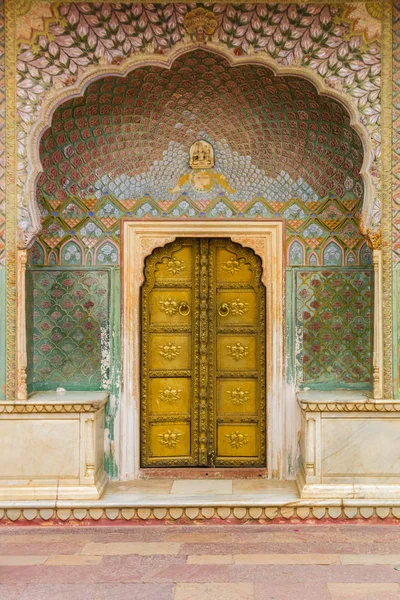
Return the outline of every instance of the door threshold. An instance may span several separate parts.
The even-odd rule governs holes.
[[[164,468],[141,468],[139,471],[139,479],[267,479],[268,473],[267,468],[247,468],[243,467],[237,468],[216,467],[212,468],[202,467],[184,467]]]

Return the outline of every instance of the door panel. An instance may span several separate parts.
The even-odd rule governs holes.
[[[190,244],[185,244],[171,253],[165,251],[161,253],[162,255],[155,266],[154,275],[155,283],[160,282],[164,285],[167,281],[175,283],[180,282],[191,282],[193,277],[193,255],[196,251],[196,246],[194,247]],[[157,249],[157,253],[160,250],[165,250],[171,245],[167,245],[164,249]]]
[[[257,343],[256,336],[249,334],[244,335],[236,334],[224,334],[220,333],[217,337],[217,371],[233,371],[239,373],[250,371],[256,371],[257,367],[256,347]]]
[[[216,257],[217,261],[216,266],[216,271],[217,281],[220,283],[238,283],[238,281],[242,282],[251,283],[253,279],[253,274],[249,265],[246,261],[245,256],[240,256],[234,251],[229,250],[227,246],[229,244],[232,249],[234,244],[228,240],[222,240],[222,245],[219,245],[216,249]]]
[[[213,432],[211,443],[215,449],[215,466],[265,466],[266,441],[265,433],[265,289],[261,281],[261,261],[253,252],[225,239],[210,240],[210,288],[212,292],[210,298],[210,337],[216,350],[216,356],[210,355],[213,388],[215,392],[215,408],[213,406],[211,428]]]
[[[254,326],[257,322],[257,316],[256,297],[253,291],[250,291],[242,289],[238,291],[234,290],[221,290],[217,291],[217,298],[218,316],[217,318],[218,326],[223,327],[229,325],[237,325],[235,324]]]
[[[178,466],[193,465],[216,466],[265,466],[265,410],[266,406],[265,375],[265,289],[261,281],[261,261],[254,253],[227,239],[183,239],[156,250],[146,259],[145,282],[141,290],[142,310],[142,349],[141,428],[142,466]]]
[[[157,249],[145,262],[145,282],[141,291],[142,317],[141,428],[141,444],[142,466],[189,466],[198,464],[198,429],[197,390],[198,372],[196,354],[198,350],[195,340],[198,336],[198,242],[194,240],[184,240]]]
[[[219,378],[217,382],[218,415],[232,415],[234,414],[257,415],[257,380],[255,379],[231,379],[223,379]]]
[[[257,460],[259,454],[258,441],[258,428],[256,424],[243,424],[239,423],[219,424],[218,429],[218,447],[217,452],[218,460],[229,460],[231,457],[239,461],[249,459]]]
[[[149,380],[149,410],[152,415],[161,414],[167,415],[176,413],[181,414],[190,415],[190,405],[192,397],[191,378],[168,377],[158,378],[156,377]]]
[[[189,370],[191,367],[191,360],[192,338],[191,334],[158,333],[156,334],[150,334],[150,343],[149,364],[150,370],[158,370],[174,372],[184,370]]]
[[[181,326],[183,325],[190,326],[191,318],[191,306],[192,300],[190,290],[177,290],[169,288],[161,290],[155,289],[151,295],[150,308],[150,324],[155,326],[160,325],[177,325]]]
[[[150,424],[150,441],[151,457],[157,459],[164,459],[170,457],[181,457],[184,461],[190,453],[191,444],[190,435],[190,424],[177,421],[172,421],[161,424],[153,423]]]

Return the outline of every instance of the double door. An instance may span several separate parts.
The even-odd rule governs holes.
[[[216,466],[222,467],[265,466],[266,443],[265,318],[266,309],[265,288],[261,281],[261,260],[250,250],[223,238],[181,239],[156,250],[146,259],[145,280],[141,292],[141,464],[145,467]]]

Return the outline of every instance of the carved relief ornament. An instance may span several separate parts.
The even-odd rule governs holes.
[[[365,227],[362,221],[360,221],[360,230],[361,234],[365,237],[368,247],[372,250],[378,250],[382,248],[382,235],[381,228],[374,229]]]
[[[192,169],[199,169],[210,168],[214,167],[215,162],[214,159],[214,152],[213,148],[211,144],[204,140],[198,140],[191,145],[190,152],[190,157],[189,164]]]
[[[196,39],[196,41],[205,43],[207,38],[210,38],[215,32],[218,26],[218,22],[213,12],[200,7],[186,13],[184,20],[184,27],[186,32],[190,35],[192,39]]]

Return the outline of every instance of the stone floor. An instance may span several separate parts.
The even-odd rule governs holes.
[[[139,526],[112,527],[108,526],[6,527],[0,529],[0,600],[281,600],[400,600],[400,525],[330,525],[272,525],[157,525],[144,524]]]

